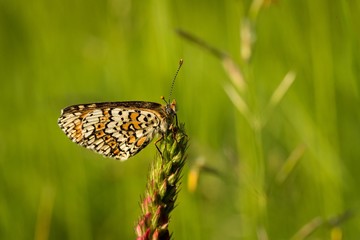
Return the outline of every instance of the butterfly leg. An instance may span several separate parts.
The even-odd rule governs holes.
[[[157,149],[157,150],[161,156],[162,160],[163,158],[163,157],[162,153],[157,144],[159,144],[157,143],[164,139],[164,135],[162,133],[161,136],[158,140],[155,141],[157,142],[154,143]]]

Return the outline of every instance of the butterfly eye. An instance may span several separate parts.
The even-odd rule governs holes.
[[[165,110],[167,115],[174,115],[176,114],[176,110],[175,105],[170,104],[169,106],[169,104],[167,105]]]

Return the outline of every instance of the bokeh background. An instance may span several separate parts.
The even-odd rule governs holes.
[[[0,239],[135,239],[134,226],[140,214],[139,202],[145,188],[148,167],[157,149],[151,144],[139,154],[125,162],[106,159],[69,141],[56,124],[61,109],[69,105],[92,102],[138,100],[161,102],[160,96],[168,96],[170,86],[180,58],[185,60],[174,87],[173,96],[177,100],[179,121],[185,123],[190,142],[181,190],[171,219],[170,228],[175,239],[357,239],[360,235],[360,107],[359,91],[360,59],[360,1],[338,1],[312,0],[298,1],[274,0],[218,1],[214,0],[178,1],[80,0],[76,1],[16,0],[0,0]],[[178,34],[177,29],[185,30],[187,37]]]

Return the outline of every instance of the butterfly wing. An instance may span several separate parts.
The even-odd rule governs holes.
[[[164,118],[163,109],[161,104],[149,102],[115,102],[113,103],[102,103],[82,105],[76,105],[68,107],[63,110],[58,122],[59,126],[72,141],[103,155],[109,157],[121,160],[125,160],[139,152],[142,149],[152,140],[155,134],[159,132],[161,124]]]

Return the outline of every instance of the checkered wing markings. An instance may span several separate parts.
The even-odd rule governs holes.
[[[137,153],[147,145],[158,131],[161,120],[153,111],[142,109],[112,108],[107,107],[101,108],[89,108],[79,106],[77,110],[73,109],[65,109],[59,120],[59,125],[68,137],[73,141],[85,147],[93,150],[105,156],[125,160]]]

